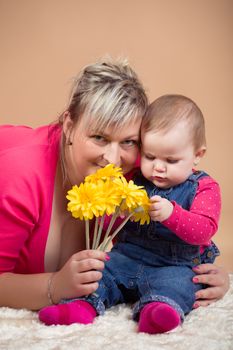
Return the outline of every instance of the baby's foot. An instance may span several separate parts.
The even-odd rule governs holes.
[[[179,313],[175,309],[169,305],[165,303],[157,302],[153,302],[146,305],[142,310],[140,314],[139,323],[139,332],[143,332],[151,334],[163,333],[171,330],[177,327],[181,322]]]
[[[77,323],[86,324],[93,323],[94,319],[96,316],[96,312],[93,306],[87,302],[81,300],[77,300],[70,303],[56,305],[45,307],[39,311],[39,320],[47,325],[69,325],[73,323]]]

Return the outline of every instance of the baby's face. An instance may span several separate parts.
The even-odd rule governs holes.
[[[186,124],[181,122],[168,131],[156,131],[142,132],[141,139],[142,143],[141,166],[142,173],[146,178],[160,188],[170,188],[183,182],[191,175],[194,164],[199,163],[199,158],[197,152],[195,152],[193,144],[192,145],[190,134]]]

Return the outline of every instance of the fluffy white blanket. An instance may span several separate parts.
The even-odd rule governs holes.
[[[38,321],[37,313],[25,310],[16,310],[8,308],[0,308],[0,349],[9,350],[25,350],[29,349],[38,350],[42,349],[61,350],[77,349],[86,350],[125,350],[123,349],[136,350],[142,349],[149,350],[187,350],[233,350],[233,275],[231,275],[231,288],[224,298],[206,308],[201,308],[194,310],[187,316],[183,325],[170,333],[159,335],[154,335],[142,334],[137,333],[137,325],[131,318],[131,308],[127,305],[120,305],[107,311],[104,316],[97,318],[93,325],[49,326],[45,326]]]

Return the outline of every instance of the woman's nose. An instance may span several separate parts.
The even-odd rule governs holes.
[[[111,163],[117,166],[120,166],[120,147],[118,144],[110,143],[105,150],[104,156],[103,156],[105,160],[109,163]]]

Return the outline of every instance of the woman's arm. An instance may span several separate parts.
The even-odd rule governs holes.
[[[196,292],[196,301],[194,305],[194,309],[200,306],[206,306],[220,299],[225,295],[229,288],[230,283],[229,276],[228,272],[222,267],[218,266],[214,264],[202,264],[193,268],[196,275],[193,280],[194,283],[202,283],[207,285],[207,288],[200,290]]]
[[[59,299],[77,297],[90,294],[98,288],[98,280],[100,280],[102,276],[101,270],[104,268],[104,262],[106,259],[106,253],[100,251],[90,250],[86,250],[77,253],[72,256],[59,271],[55,272],[51,281],[50,292],[50,296],[55,304],[61,300]],[[49,281],[51,277],[52,273],[28,274],[16,274],[7,272],[0,275],[0,306],[5,306],[15,308],[26,308],[32,310],[37,310],[50,304],[50,299],[48,293]]]

